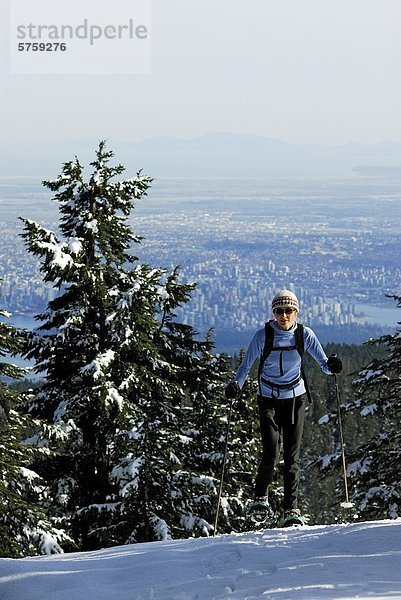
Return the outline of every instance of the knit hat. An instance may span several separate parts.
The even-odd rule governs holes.
[[[272,309],[273,313],[277,307],[283,307],[288,306],[294,308],[299,312],[299,303],[297,298],[295,294],[289,290],[282,290],[277,293],[274,297],[272,301]]]

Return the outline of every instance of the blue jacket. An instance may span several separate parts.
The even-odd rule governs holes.
[[[272,351],[264,363],[262,378],[268,380],[274,384],[285,385],[293,382],[300,378],[301,358],[296,348],[292,350],[281,352],[276,350]],[[236,374],[236,379],[241,389],[255,360],[260,357],[263,351],[265,340],[265,328],[256,332],[246,352],[243,360]],[[314,332],[308,327],[304,326],[304,348],[320,366],[324,373],[331,374],[327,366],[327,357]],[[260,381],[260,389],[263,396],[271,397],[292,398],[305,393],[305,385],[301,378],[291,389],[282,389],[278,390]],[[297,324],[296,322],[289,331],[281,330],[275,320],[270,322],[274,330],[274,347],[282,347],[295,346],[295,331]],[[280,367],[280,354],[282,359]]]

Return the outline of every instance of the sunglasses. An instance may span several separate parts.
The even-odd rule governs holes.
[[[283,315],[284,313],[288,315],[289,315],[296,311],[296,309],[289,307],[285,308],[278,308],[274,309],[274,314]]]

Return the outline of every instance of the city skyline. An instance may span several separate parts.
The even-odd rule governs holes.
[[[166,180],[158,183],[147,198],[136,207],[129,220],[135,234],[144,237],[140,245],[133,247],[132,252],[140,261],[170,271],[178,265],[182,282],[197,282],[190,302],[177,310],[177,318],[203,332],[213,326],[217,334],[235,334],[239,339],[249,334],[271,316],[269,304],[274,293],[283,287],[291,287],[299,296],[301,307],[300,319],[309,326],[326,328],[322,339],[329,341],[328,335],[358,344],[381,331],[395,328],[399,313],[386,295],[401,294],[401,277],[399,244],[400,200],[397,181],[356,178],[341,181],[324,179],[287,181],[279,180]],[[0,197],[5,220],[1,225],[0,259],[2,300],[8,310],[23,314],[38,314],[56,292],[43,283],[36,261],[24,250],[22,240],[17,240],[21,227],[16,215],[35,219],[47,228],[57,231],[57,206],[39,184],[26,184],[24,193],[10,182],[7,188],[4,183]],[[360,326],[377,322],[363,315],[375,307],[381,326],[368,330]],[[246,214],[243,210],[245,198],[248,202]]]

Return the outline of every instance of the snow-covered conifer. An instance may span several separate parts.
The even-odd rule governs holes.
[[[56,180],[43,183],[54,192],[60,208],[59,232],[50,231],[29,220],[24,220],[24,235],[29,251],[40,258],[43,277],[59,291],[39,318],[42,323],[37,333],[31,335],[26,355],[36,361],[36,369],[46,373],[46,382],[31,402],[30,413],[46,420],[46,427],[37,432],[37,443],[48,449],[48,459],[42,463],[41,475],[48,479],[52,499],[48,510],[68,525],[80,548],[88,549],[128,541],[160,539],[179,534],[177,524],[181,517],[180,489],[191,481],[180,475],[187,451],[184,428],[190,374],[194,373],[202,342],[196,342],[194,329],[176,322],[173,311],[188,300],[194,285],[179,283],[177,268],[170,273],[140,262],[130,248],[141,240],[132,233],[128,218],[136,202],[147,194],[152,179],[139,173],[134,178],[119,181],[123,166],[109,167],[112,155],[101,141],[90,178],[86,182],[79,159],[64,164],[62,173]]]
[[[37,505],[38,499],[44,492],[42,479],[30,467],[35,458],[35,452],[29,447],[21,444],[22,437],[33,425],[28,416],[23,414],[21,397],[12,387],[11,383],[24,376],[24,370],[9,362],[0,361],[0,477],[0,556],[20,557],[32,554],[61,552],[60,541],[67,541],[67,536],[46,518],[45,514]],[[24,340],[24,333],[7,322],[11,314],[4,310],[0,310],[0,317],[5,321],[0,322],[0,357],[4,358],[6,354],[13,355],[21,352]]]
[[[359,421],[369,419],[372,423],[367,441],[347,454],[347,477],[351,494],[351,500],[355,506],[355,512],[363,519],[397,518],[401,516],[401,436],[399,424],[401,413],[401,331],[397,330],[394,334],[388,334],[367,342],[368,346],[384,349],[384,357],[380,356],[375,358],[361,370],[353,381],[355,399],[341,405],[341,412],[345,415],[350,414]],[[324,458],[322,465],[328,470],[338,463],[339,454]],[[401,308],[401,296],[390,296],[397,301],[397,306]]]

